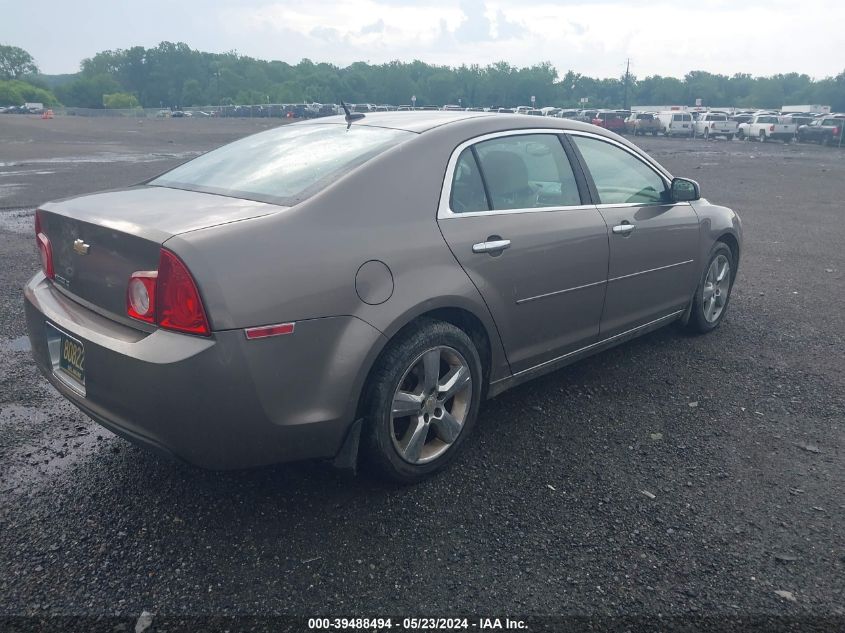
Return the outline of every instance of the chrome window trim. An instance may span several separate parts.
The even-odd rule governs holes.
[[[437,220],[443,219],[511,214],[546,212],[555,212],[575,210],[594,210],[596,205],[586,204],[557,206],[474,211],[461,213],[455,212],[451,209],[450,204],[451,193],[455,170],[458,159],[463,151],[468,147],[484,141],[511,136],[536,135],[540,134],[559,136],[567,131],[556,128],[528,128],[524,129],[514,129],[489,133],[464,141],[454,149],[448,162],[437,213]],[[575,167],[570,163],[574,175]],[[570,158],[564,153],[568,162]]]
[[[676,205],[690,206],[690,202],[668,203],[607,203],[574,205],[551,207],[487,210],[457,213],[450,208],[450,198],[455,169],[460,154],[468,147],[484,141],[502,137],[535,134],[543,134],[581,136],[594,139],[608,143],[624,151],[650,168],[663,180],[667,189],[671,187],[672,175],[664,168],[646,156],[640,154],[614,139],[588,131],[551,128],[525,128],[487,133],[462,142],[453,151],[448,162],[438,207],[437,220],[443,219],[511,214],[553,212],[598,209]]]

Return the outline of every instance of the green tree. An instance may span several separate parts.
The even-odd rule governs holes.
[[[138,99],[132,94],[124,92],[117,92],[119,93],[103,94],[103,104],[105,108],[112,109],[126,109],[139,107]]]
[[[28,52],[21,48],[8,45],[0,45],[0,79],[9,80],[18,79],[26,75],[38,73],[38,68],[33,58]]]

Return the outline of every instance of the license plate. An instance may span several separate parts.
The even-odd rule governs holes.
[[[48,342],[54,375],[68,386],[85,396],[85,350],[82,342],[54,326],[50,326],[48,333]]]

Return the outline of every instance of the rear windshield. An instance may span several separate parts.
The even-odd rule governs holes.
[[[674,114],[672,120],[675,121],[691,121],[691,116],[687,114]]]
[[[707,119],[710,121],[727,121],[727,117],[724,115],[708,115]]]
[[[380,153],[416,135],[409,131],[354,125],[322,124],[295,125],[286,125],[239,140],[207,153],[176,168],[151,181],[151,185],[190,190],[286,205],[293,205],[316,193],[341,176]]]

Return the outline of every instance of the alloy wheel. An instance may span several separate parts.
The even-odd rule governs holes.
[[[414,360],[405,372],[394,394],[392,404],[390,428],[392,440],[395,448],[404,461],[414,464],[428,463],[443,455],[457,439],[463,429],[471,406],[473,384],[471,370],[465,358],[456,349],[446,346],[439,346],[426,351]]]
[[[706,276],[703,289],[703,299],[702,303],[705,319],[710,323],[716,322],[721,315],[727,302],[729,294],[731,279],[730,263],[725,255],[719,254],[711,263]]]

